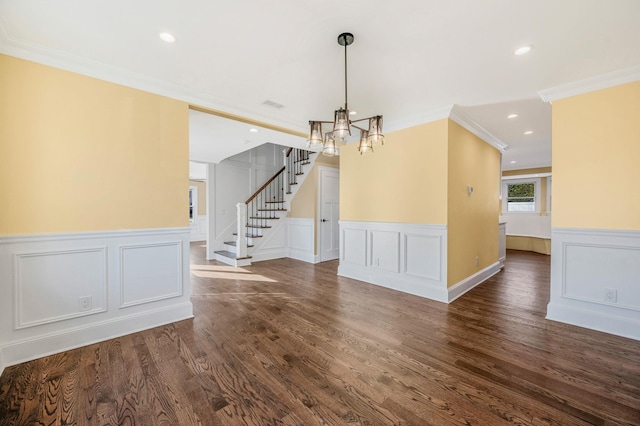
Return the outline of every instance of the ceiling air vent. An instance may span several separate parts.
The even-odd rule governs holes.
[[[267,100],[263,102],[263,105],[265,105],[273,108],[280,109],[284,107],[284,105],[278,103],[270,100]]]

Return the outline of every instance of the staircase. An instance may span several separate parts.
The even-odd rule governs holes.
[[[251,264],[251,260],[264,260],[284,257],[286,249],[283,244],[286,228],[286,216],[290,202],[306,177],[305,172],[309,171],[312,165],[311,156],[317,153],[295,148],[289,148],[284,155],[284,166],[250,197],[243,203],[237,203],[236,232],[224,242],[224,249],[215,251],[215,260],[234,266],[246,266]],[[280,244],[272,243],[282,240]]]

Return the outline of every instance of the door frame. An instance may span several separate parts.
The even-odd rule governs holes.
[[[322,166],[318,166],[317,171],[318,183],[317,208],[315,225],[316,229],[317,241],[317,258],[319,262],[325,261],[322,258],[323,248],[321,231],[322,209],[322,174],[325,172],[335,172],[338,176],[338,182],[340,178],[340,169],[335,167]],[[338,195],[338,201],[339,199],[339,194]]]

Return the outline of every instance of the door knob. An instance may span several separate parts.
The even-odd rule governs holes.
[[[322,222],[327,222],[330,221],[326,219],[322,219]]]

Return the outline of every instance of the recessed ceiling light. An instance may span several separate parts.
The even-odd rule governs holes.
[[[533,46],[529,45],[525,46],[520,47],[514,51],[514,54],[519,56],[528,53],[532,50]]]
[[[349,115],[357,115],[357,112],[352,110],[349,112]]]
[[[510,164],[515,164],[516,162],[517,161],[514,160],[510,161]]]
[[[533,133],[533,131],[529,130],[524,132],[525,135],[529,135]]]
[[[176,37],[172,34],[168,32],[162,32],[158,34],[158,35],[160,39],[168,43],[173,43],[176,41]]]
[[[518,117],[518,114],[513,113],[513,114],[508,115],[507,118],[512,119]]]
[[[249,132],[253,133],[257,133],[258,131],[259,130],[255,128],[251,128],[250,127]]]

